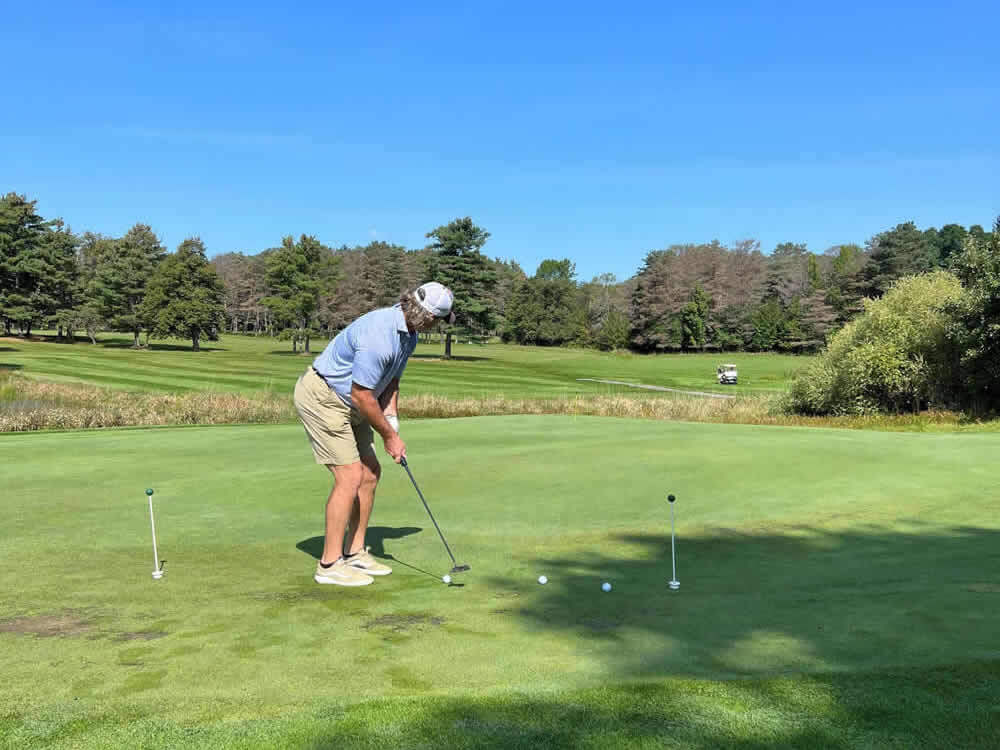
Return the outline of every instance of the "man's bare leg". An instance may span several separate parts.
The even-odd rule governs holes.
[[[324,549],[321,561],[324,564],[332,563],[341,557],[344,534],[352,512],[352,508],[359,492],[363,475],[362,463],[358,461],[344,466],[327,465],[336,480],[327,502]]]
[[[373,454],[368,454],[361,457],[362,476],[355,500],[352,505],[343,552],[345,556],[361,551],[364,547],[365,537],[374,503],[375,492],[381,473],[381,469],[377,457]]]

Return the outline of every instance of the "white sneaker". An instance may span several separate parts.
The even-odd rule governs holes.
[[[344,586],[362,586],[372,584],[375,579],[358,568],[347,564],[344,558],[340,558],[329,567],[325,569],[318,561],[314,579],[319,584],[332,584]]]
[[[370,547],[365,547],[361,551],[345,557],[347,565],[362,571],[371,576],[379,576],[391,574],[392,570],[390,567],[380,562],[372,556],[369,552]]]

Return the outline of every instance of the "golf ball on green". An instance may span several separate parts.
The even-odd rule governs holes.
[[[601,587],[604,592],[609,592],[613,589],[612,588],[611,584],[607,582],[604,582]]]
[[[442,577],[442,581],[446,584],[450,584],[451,582],[451,576],[446,574]]]
[[[547,577],[545,575],[541,575],[538,579],[538,583],[543,585],[547,583],[548,581]]]

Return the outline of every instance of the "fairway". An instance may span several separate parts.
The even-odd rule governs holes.
[[[898,720],[893,734],[936,746],[955,733],[973,742],[996,734],[995,685],[1000,654],[1000,509],[992,466],[1000,438],[990,435],[924,435],[563,417],[497,417],[403,423],[412,470],[459,560],[473,567],[450,588],[438,580],[451,564],[404,471],[386,461],[368,542],[395,572],[358,591],[317,586],[310,577],[322,545],[322,506],[330,484],[297,426],[176,428],[0,436],[4,460],[0,626],[0,738],[7,747],[276,746],[436,747],[468,741],[471,747],[616,746],[616,711],[635,712],[630,729],[653,746],[712,747],[806,741],[825,746],[863,736],[877,747],[883,722],[895,722],[889,689],[930,703]],[[155,487],[157,537],[167,575],[154,583],[145,487]],[[676,494],[679,591],[671,593],[668,491]],[[953,684],[962,697],[941,705],[928,697],[938,684]],[[945,714],[952,727],[942,736],[927,726]]]
[[[796,371],[810,362],[812,357],[748,353],[641,355],[626,352],[602,353],[594,350],[455,342],[452,361],[442,360],[444,348],[440,343],[419,344],[404,376],[404,394],[432,394],[447,397],[504,396],[510,398],[542,398],[592,394],[623,393],[642,397],[664,396],[621,386],[578,381],[583,377],[723,393],[771,394],[783,391]],[[180,392],[202,390],[238,392],[265,391],[290,393],[297,378],[327,342],[315,338],[311,355],[292,353],[286,344],[269,337],[222,336],[219,342],[206,342],[202,352],[192,352],[181,340],[154,341],[149,350],[133,350],[131,337],[102,333],[96,346],[81,340],[69,345],[47,340],[26,341],[14,338],[0,340],[0,373],[7,369],[41,380],[80,382],[121,390]],[[722,387],[716,382],[716,366],[723,361],[737,363],[740,373],[740,385]]]

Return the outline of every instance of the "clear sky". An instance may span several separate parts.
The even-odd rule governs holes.
[[[292,3],[218,2],[54,2],[6,4],[0,19],[0,49],[5,69],[0,105],[0,190],[29,194],[46,217],[63,217],[74,229],[121,235],[136,221],[148,222],[172,250],[188,235],[201,235],[211,255],[231,251],[254,252],[279,244],[282,235],[308,233],[333,246],[363,244],[375,238],[419,249],[432,228],[466,214],[492,234],[485,253],[517,261],[531,274],[543,258],[573,258],[582,281],[605,271],[626,279],[638,270],[646,253],[676,243],[757,238],[767,253],[781,241],[805,242],[814,252],[842,242],[863,242],[879,231],[911,219],[922,228],[952,223],[990,225],[1000,208],[1000,57],[996,50],[1000,2],[975,2],[705,3],[471,2]]]

